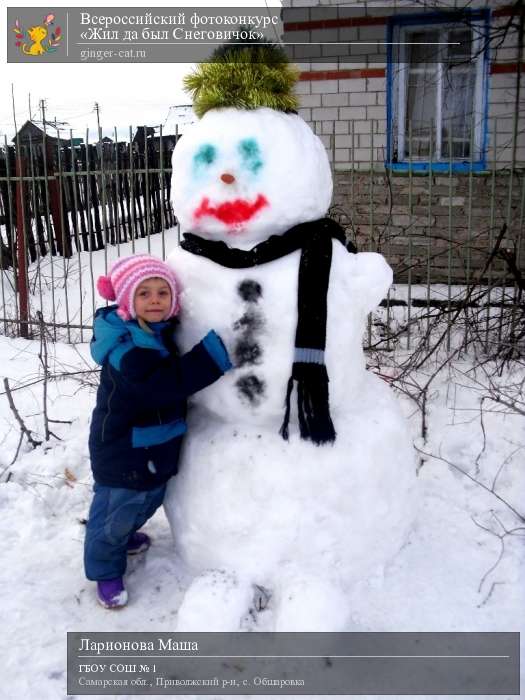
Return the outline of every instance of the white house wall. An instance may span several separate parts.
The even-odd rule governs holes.
[[[297,62],[302,72],[297,88],[301,103],[300,113],[322,139],[335,169],[367,168],[372,163],[383,163],[386,158],[387,109],[386,46],[378,44],[376,48],[352,47],[352,61],[335,58],[344,48],[323,42],[384,41],[386,37],[386,25],[378,26],[316,28],[286,32],[286,41],[310,42],[310,46],[296,46],[294,50]],[[488,118],[487,168],[504,168],[510,166],[514,156],[516,166],[525,167],[525,52],[519,57],[517,30],[509,30],[503,41],[491,41],[488,104]],[[299,23],[340,17],[343,7],[360,7],[355,3],[326,2],[321,6],[314,6],[307,0],[292,0],[284,6],[294,8],[294,21]],[[466,2],[426,2],[426,8],[464,7]],[[509,1],[494,0],[476,5],[496,10],[510,7]],[[492,17],[491,28],[502,27],[508,23],[510,16]],[[516,104],[518,65],[522,61],[518,110]],[[414,8],[414,3],[396,2],[389,5],[398,8]],[[373,13],[372,7],[385,7],[385,3],[369,3],[367,13]],[[321,57],[334,57],[334,62],[320,61]],[[517,133],[515,150],[513,146],[515,129]]]

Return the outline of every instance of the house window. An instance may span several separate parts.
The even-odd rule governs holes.
[[[404,15],[390,18],[388,30],[388,90],[387,107],[388,141],[387,165],[393,169],[436,170],[480,170],[485,168],[488,76],[488,10],[431,13],[424,15]]]

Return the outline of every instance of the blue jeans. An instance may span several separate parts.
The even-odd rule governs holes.
[[[147,491],[140,491],[122,488],[112,488],[95,483],[93,500],[91,505],[87,524],[84,551],[84,563],[86,576],[89,580],[98,581],[121,577],[126,569],[127,546],[129,539],[155,512],[163,502],[166,485]]]

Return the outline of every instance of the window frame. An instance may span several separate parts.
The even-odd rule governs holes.
[[[491,12],[490,8],[472,9],[444,11],[425,13],[395,15],[388,20],[387,31],[387,148],[385,166],[394,171],[451,172],[479,172],[487,169],[489,70],[489,33]],[[484,50],[477,61],[474,97],[475,126],[474,136],[474,152],[468,160],[454,159],[425,160],[405,159],[393,160],[393,150],[394,136],[398,138],[398,153],[404,153],[405,138],[406,86],[409,64],[401,62],[393,62],[394,42],[398,41],[407,28],[414,29],[429,29],[441,25],[441,30],[449,29],[455,24],[464,26],[466,22],[476,26],[479,30],[475,39],[477,52],[483,38],[485,42]],[[442,89],[443,64],[438,63],[438,90]],[[441,123],[442,100],[441,95],[437,101],[437,122]],[[436,147],[440,150],[441,144],[441,127],[436,129],[437,137]],[[397,120],[394,119],[394,110],[398,104]],[[402,52],[406,47],[400,47]]]

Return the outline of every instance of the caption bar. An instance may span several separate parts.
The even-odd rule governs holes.
[[[279,41],[283,31],[279,8],[222,8],[218,7],[180,8],[115,8],[107,7],[69,8],[61,7],[46,15],[38,8],[8,8],[8,62],[114,62],[118,63],[133,62],[153,63],[194,62],[206,60],[217,47],[229,41],[252,42]]]
[[[519,633],[201,633],[197,634],[72,632],[67,634],[67,693],[73,695],[106,694],[256,694],[373,694],[478,695],[519,694]]]
[[[413,22],[414,10],[410,8],[372,7],[325,7],[296,8],[243,7],[127,8],[96,7],[78,8],[59,7],[48,13],[38,8],[8,8],[7,37],[7,62],[40,63],[93,63],[102,62],[125,63],[183,63],[206,62],[217,48],[231,42],[258,45],[269,41],[282,47],[290,60],[300,63],[312,61],[335,63],[343,66],[350,63],[384,66],[388,60],[393,63],[406,60],[406,53],[410,52],[411,62],[439,62],[451,60],[450,48],[457,48],[458,42],[426,41],[408,31],[393,35],[389,29],[391,17],[408,14]],[[427,10],[418,12],[419,24],[425,24]],[[461,58],[470,55],[471,47],[467,44]],[[448,10],[452,22],[459,11]]]

